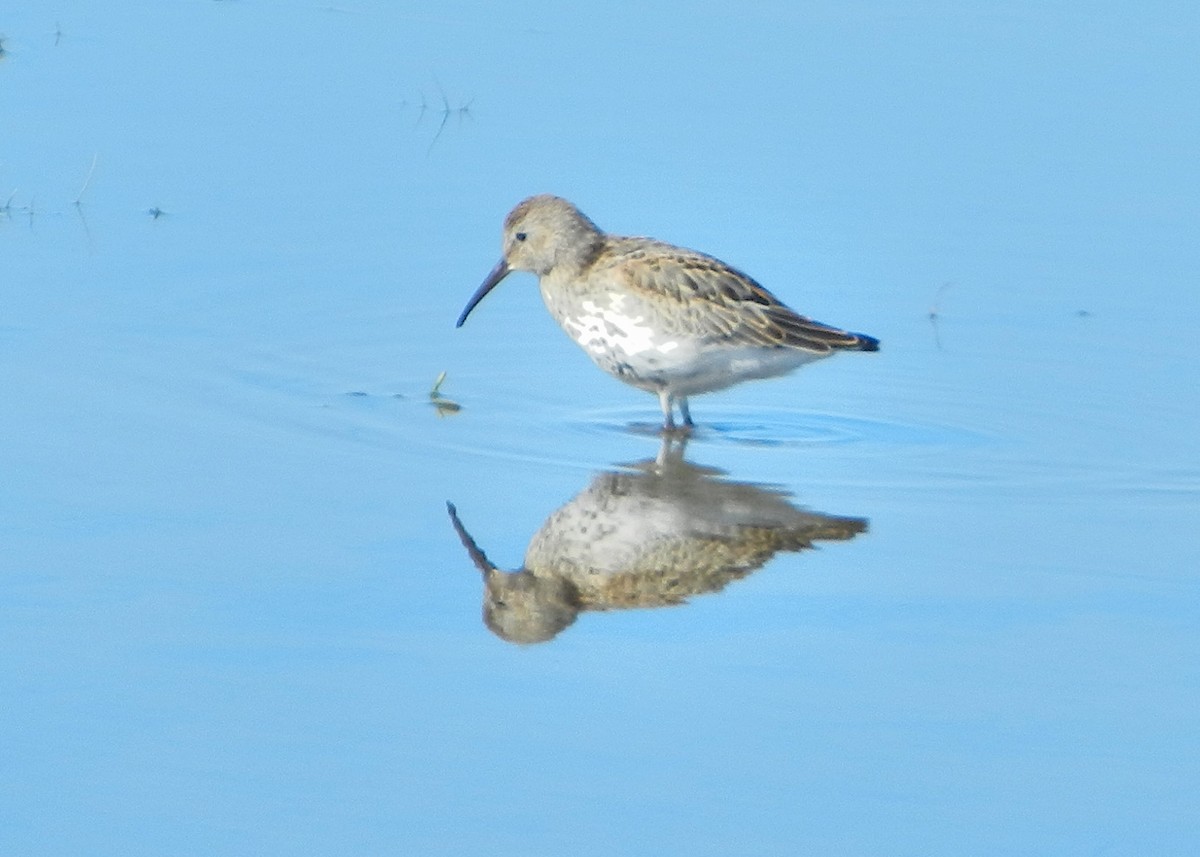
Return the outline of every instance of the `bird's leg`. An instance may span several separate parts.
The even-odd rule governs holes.
[[[694,427],[694,423],[690,414],[687,398],[685,397],[679,397],[678,403],[685,428],[690,429]]]
[[[677,397],[673,394],[665,390],[659,390],[658,395],[664,417],[663,434],[670,436],[679,435],[686,436],[690,434],[694,426],[688,409],[686,397]],[[683,421],[683,426],[677,426],[674,420],[673,410],[676,403],[678,404]]]
[[[657,391],[660,404],[664,417],[663,430],[667,433],[673,432],[675,428],[673,416],[673,397],[666,389]]]

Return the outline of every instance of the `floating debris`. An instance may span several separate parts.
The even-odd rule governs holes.
[[[439,417],[457,413],[462,410],[462,406],[456,402],[443,396],[440,391],[442,385],[446,379],[447,375],[446,371],[442,371],[437,377],[429,393],[430,402],[435,408]]]

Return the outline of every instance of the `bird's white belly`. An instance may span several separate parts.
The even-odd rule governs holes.
[[[663,331],[641,302],[631,300],[629,295],[613,292],[595,299],[583,299],[568,309],[548,304],[562,327],[588,354],[599,367],[631,385],[651,391],[665,390],[683,396],[719,390],[744,380],[771,377],[785,373],[823,355],[790,348],[766,348],[723,344],[719,341]]]

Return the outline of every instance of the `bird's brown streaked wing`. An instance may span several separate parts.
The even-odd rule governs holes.
[[[800,348],[817,353],[827,353],[836,349],[858,349],[864,347],[864,338],[798,315],[750,277],[712,257],[648,241],[629,239],[630,244],[612,264],[615,270],[632,291],[673,306],[659,321],[677,328],[680,333],[691,333],[724,343],[765,347],[775,346]]]

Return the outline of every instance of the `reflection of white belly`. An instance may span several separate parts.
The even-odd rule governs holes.
[[[721,389],[743,380],[776,376],[823,356],[792,348],[764,348],[736,345],[723,345],[717,341],[658,331],[645,314],[627,311],[628,296],[612,292],[605,303],[585,299],[559,318],[560,325],[589,355],[598,366],[632,385],[649,390],[665,389],[683,396]]]

